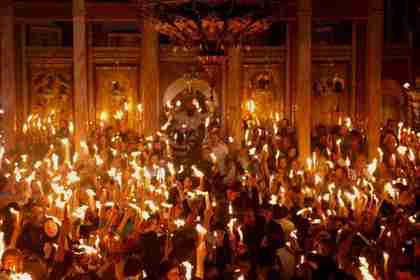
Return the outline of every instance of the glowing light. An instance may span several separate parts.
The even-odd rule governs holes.
[[[32,280],[32,278],[30,274],[26,273],[13,273],[10,275],[10,279],[13,280]]]
[[[269,204],[273,205],[277,205],[278,201],[278,197],[277,196],[273,194],[274,195],[271,195],[270,199]]]
[[[254,100],[248,100],[246,103],[246,105],[247,111],[253,114],[255,113],[256,109],[256,105]]]
[[[197,224],[195,228],[197,232],[201,235],[205,235],[207,232],[207,231],[201,224]]]
[[[193,171],[195,176],[200,178],[204,177],[204,173],[202,171],[198,170],[196,166],[192,165],[194,166],[191,167]]]
[[[365,257],[359,257],[359,260],[360,264],[359,269],[362,275],[363,279],[364,280],[375,280],[375,277],[373,277],[369,270],[369,265]]]
[[[237,229],[239,236],[239,241],[242,242],[243,242],[243,233],[240,225]]]
[[[192,279],[193,265],[187,261],[183,262],[182,263],[182,264],[185,268],[185,276],[186,280],[190,280]]]

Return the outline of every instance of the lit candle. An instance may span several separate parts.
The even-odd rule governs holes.
[[[108,113],[104,111],[102,113],[101,111],[100,118],[100,127],[103,129],[105,127],[107,119],[108,119]]]
[[[385,277],[387,277],[388,271],[388,270],[389,254],[385,252],[383,252],[384,262],[384,269]]]
[[[64,158],[65,162],[70,162],[70,153],[71,155],[70,146],[70,142],[68,138],[63,138],[65,139],[61,139],[63,140],[61,141],[64,147]]]
[[[74,125],[73,121],[70,121],[69,124],[69,132],[72,136],[74,133]]]
[[[187,280],[191,280],[192,279],[193,265],[187,261],[183,262],[182,264],[185,268],[185,277]]]

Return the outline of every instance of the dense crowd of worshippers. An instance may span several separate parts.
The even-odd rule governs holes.
[[[145,139],[130,131],[113,127],[104,127],[94,132],[86,142],[81,143],[78,153],[69,153],[59,140],[48,147],[46,154],[1,151],[0,208],[0,229],[1,279],[150,279],[155,280],[198,279],[206,280],[231,279],[237,280],[278,279],[420,279],[420,229],[418,225],[418,201],[420,197],[420,136],[401,123],[391,121],[381,130],[381,145],[378,149],[378,157],[368,163],[365,149],[366,139],[364,130],[348,123],[332,126],[317,126],[311,139],[313,154],[304,162],[299,162],[295,130],[284,120],[279,122],[275,133],[258,127],[247,127],[246,138],[240,145],[215,126],[206,137],[199,160],[192,162],[171,156],[171,143],[160,134]]]

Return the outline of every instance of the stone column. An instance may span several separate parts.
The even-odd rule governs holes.
[[[6,150],[14,149],[16,145],[16,120],[17,116],[16,109],[17,102],[16,79],[16,61],[15,30],[14,1],[8,0],[3,0],[0,4],[1,56],[0,60],[1,62],[1,92],[2,108],[4,111],[4,127],[6,142]]]
[[[87,27],[87,32],[88,36],[87,45],[88,51],[87,49],[88,55],[88,89],[89,111],[89,123],[93,125],[96,125],[96,113],[95,108],[96,110],[95,81],[95,64],[94,59],[93,32],[93,28],[92,24],[88,24]]]
[[[412,91],[408,91],[408,120],[410,124],[411,127],[418,131],[420,128],[420,90],[414,91],[416,90]]]
[[[242,92],[243,79],[242,62],[241,47],[234,47],[229,49],[228,56],[227,90],[226,97],[226,121],[228,134],[234,138],[236,147],[240,147],[242,139],[241,116],[241,104],[243,95]]]
[[[296,83],[296,123],[298,143],[299,159],[301,163],[305,162],[306,158],[310,156],[311,152],[311,106],[312,84],[312,62],[311,51],[312,13],[312,0],[298,0],[297,13],[297,52]]]
[[[27,24],[23,23],[20,25],[21,31],[21,35],[20,33],[21,39],[21,64],[22,86],[21,84],[22,91],[23,111],[23,115],[22,117],[25,121],[28,116],[29,116],[31,108],[30,109],[29,100],[29,93],[28,72],[27,58],[26,51],[27,53],[26,42],[26,38],[27,34],[26,29],[26,25]],[[20,125],[23,126],[23,123]]]
[[[76,152],[80,150],[80,141],[86,141],[88,133],[88,116],[89,109],[88,104],[89,104],[88,100],[87,63],[88,63],[87,52],[86,19],[85,0],[73,0],[73,59],[74,81],[74,111],[75,133],[75,138],[74,136]]]
[[[369,11],[367,27],[367,43],[366,66],[366,96],[367,106],[366,110],[367,114],[367,130],[368,152],[368,156],[370,160],[378,157],[378,149],[380,142],[380,134],[382,111],[381,113],[382,101],[381,77],[382,71],[382,59],[384,39],[384,0],[369,0]]]
[[[141,58],[140,84],[141,90],[141,95],[140,99],[143,106],[143,125],[144,135],[147,136],[154,134],[159,128],[160,97],[159,84],[159,46],[158,35],[152,23],[148,20],[144,20],[142,26],[142,35]]]
[[[357,89],[357,85],[356,87],[357,79],[357,63],[358,65],[357,54],[357,23],[353,21],[352,26],[352,58],[351,67],[352,71],[351,78],[351,91],[349,111],[352,118],[355,119],[356,115],[357,93],[356,95]]]

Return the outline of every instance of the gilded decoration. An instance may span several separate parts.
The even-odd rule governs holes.
[[[249,113],[249,101],[252,100],[255,104],[255,114],[259,120],[263,121],[271,118],[276,112],[280,116],[284,116],[282,108],[284,103],[284,94],[279,94],[282,90],[281,78],[278,67],[273,66],[266,69],[261,69],[261,67],[247,67],[245,70],[245,80],[246,84],[245,93],[245,101],[243,105],[243,114],[245,115]]]
[[[45,116],[49,114],[53,111],[55,112],[59,120],[68,120],[72,119],[73,110],[72,101],[73,88],[72,75],[72,68],[32,68],[31,73],[30,89],[31,91],[31,114],[36,114],[40,116]]]
[[[97,119],[100,118],[101,113],[105,112],[109,116],[114,116],[119,111],[128,109],[128,116],[126,121],[131,128],[134,128],[134,124],[136,117],[134,114],[136,113],[136,104],[138,104],[138,76],[136,67],[97,67],[96,72],[96,84],[97,92],[96,97]],[[111,118],[110,122],[116,121]]]
[[[324,62],[314,63],[312,71],[313,89],[313,97],[312,104],[317,104],[317,106],[313,106],[312,111],[312,120],[314,126],[320,123],[331,124],[337,123],[340,116],[349,114],[349,110],[350,98],[348,81],[351,74],[351,68],[349,64],[345,62],[331,62]]]

